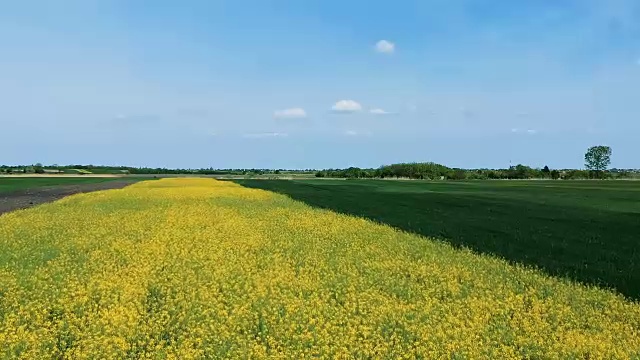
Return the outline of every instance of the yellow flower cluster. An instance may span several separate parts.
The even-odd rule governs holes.
[[[613,293],[545,276],[537,271],[507,264],[501,260],[454,249],[442,243],[408,234],[366,220],[312,208],[281,195],[210,179],[164,179],[139,183],[124,189],[76,195],[61,201],[3,215],[0,220],[0,358],[55,359],[117,358],[122,359],[280,358],[533,359],[640,359],[640,305]]]

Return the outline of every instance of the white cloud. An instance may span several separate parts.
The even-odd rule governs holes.
[[[116,114],[115,117],[115,119],[120,120],[122,120],[126,118],[127,116],[123,114]]]
[[[386,115],[391,114],[391,113],[379,108],[374,108],[369,110],[370,113],[376,115]]]
[[[373,134],[369,131],[362,131],[348,130],[343,133],[347,136],[370,136]]]
[[[278,110],[274,112],[274,117],[278,119],[285,119],[306,118],[307,116],[306,112],[304,109],[300,108],[287,108],[289,109]]]
[[[639,67],[640,65],[640,57],[636,60],[636,63]]]
[[[533,135],[537,134],[538,131],[533,129],[527,129],[527,130],[516,128],[512,128],[511,131],[512,133],[521,134],[526,134]]]
[[[331,107],[334,112],[349,113],[357,112],[362,110],[362,106],[357,102],[352,100],[341,100],[337,102]]]
[[[265,133],[251,133],[243,134],[244,139],[245,138],[265,138],[282,137],[286,137],[289,135],[286,133],[271,132],[267,132]]]
[[[377,42],[375,46],[375,50],[380,53],[391,54],[395,52],[395,44],[386,40],[381,40]]]

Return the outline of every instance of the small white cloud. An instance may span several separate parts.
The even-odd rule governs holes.
[[[636,63],[639,67],[640,65],[640,57],[636,60]]]
[[[362,131],[348,130],[343,133],[347,136],[370,136],[373,134],[369,131]]]
[[[538,131],[533,129],[529,129],[525,130],[524,129],[512,128],[511,131],[513,133],[521,134],[525,134],[534,135],[538,133]]]
[[[245,138],[265,138],[282,137],[286,137],[289,135],[286,133],[271,132],[267,132],[265,133],[251,133],[243,134],[244,139]]]
[[[288,109],[278,110],[274,112],[274,117],[278,119],[285,119],[306,118],[307,116],[306,112],[304,109],[300,108],[290,108]]]
[[[395,52],[395,44],[389,41],[385,40],[381,40],[377,42],[375,46],[375,50],[380,53],[391,54]]]
[[[369,113],[376,115],[386,115],[391,114],[391,113],[379,108],[373,108],[375,109],[370,109]]]
[[[417,106],[414,104],[408,104],[407,107],[408,111],[412,112],[416,112],[417,110]]]
[[[120,113],[115,115],[115,119],[119,120],[123,120],[127,118],[128,117],[124,114],[123,114]]]
[[[337,102],[332,106],[332,111],[336,112],[345,113],[350,113],[357,112],[362,110],[362,106],[357,102],[352,100],[341,100]]]

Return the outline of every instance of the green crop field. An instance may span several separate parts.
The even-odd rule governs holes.
[[[17,176],[15,177],[0,177],[0,193],[4,193],[47,186],[74,185],[78,184],[95,183],[117,180],[122,178],[114,177],[103,177],[105,178],[97,177],[27,177]]]
[[[554,276],[565,276],[581,282],[615,290],[631,298],[640,299],[640,182],[626,181],[513,181],[445,182],[367,180],[303,180],[295,181],[239,180],[235,182],[245,186],[275,191],[314,206],[371,219],[410,232],[443,240],[456,246],[463,246],[480,253],[492,254],[514,262],[536,267]]]

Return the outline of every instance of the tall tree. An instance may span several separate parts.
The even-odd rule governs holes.
[[[607,146],[594,146],[589,148],[585,154],[585,167],[589,170],[597,172],[601,172],[607,169],[610,164],[612,152],[611,147]]]
[[[551,172],[548,166],[545,165],[543,169],[541,171],[543,177],[546,178],[550,176],[550,172]]]

